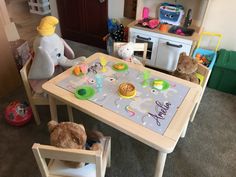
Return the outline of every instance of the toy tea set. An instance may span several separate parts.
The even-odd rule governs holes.
[[[152,75],[150,71],[148,70],[141,71],[129,66],[126,62],[118,62],[108,61],[105,56],[102,55],[91,63],[86,65],[82,64],[74,66],[70,75],[66,78],[58,82],[57,86],[74,93],[75,97],[81,100],[87,100],[105,108],[141,125],[158,133],[163,134],[189,90],[189,88],[181,84],[166,80]]]
[[[150,76],[150,72],[146,70],[142,73],[143,75],[143,82],[140,84],[144,87],[150,86],[154,89],[161,91],[169,88],[169,84],[166,81],[162,80],[153,80],[151,84],[148,81]],[[134,85],[132,83],[126,82],[122,82],[118,87],[117,92],[120,97],[125,98],[131,98],[135,97],[136,93],[136,89]],[[84,86],[77,88],[75,92],[75,96],[79,99],[89,99],[95,94],[95,90],[91,87],[87,86]],[[91,72],[91,66],[89,69],[88,67],[85,63],[81,63],[83,64],[78,65],[73,68],[73,74],[77,76],[81,76],[86,77],[87,72]],[[123,72],[128,70],[128,66],[127,64],[122,62],[119,62],[112,65],[112,69],[117,72]],[[95,74],[95,76],[96,88],[98,92],[101,92],[103,87],[103,76],[100,74]],[[100,61],[101,62],[97,64],[101,66],[100,72],[101,71],[102,73],[107,72],[106,64],[107,62],[105,58],[101,56]],[[99,72],[99,68],[98,70],[92,71],[95,72]]]

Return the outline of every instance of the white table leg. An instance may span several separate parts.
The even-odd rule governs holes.
[[[156,165],[155,173],[154,177],[162,177],[162,176],[164,169],[166,159],[167,155],[167,153],[161,152],[159,151],[158,153]]]
[[[198,102],[195,106],[191,116],[190,119],[191,122],[193,122],[197,111],[200,104],[200,102]]]
[[[183,130],[181,134],[181,138],[184,138],[186,134],[188,125],[188,121],[185,125]]]
[[[56,101],[53,97],[49,95],[49,103],[51,116],[51,120],[54,120],[58,122],[57,109],[56,105]]]

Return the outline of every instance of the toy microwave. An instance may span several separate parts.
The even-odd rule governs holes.
[[[163,23],[167,23],[173,25],[180,25],[181,20],[184,14],[184,7],[182,5],[166,3],[162,3],[160,7],[159,16],[160,22]]]

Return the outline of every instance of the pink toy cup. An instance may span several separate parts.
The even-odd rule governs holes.
[[[80,65],[81,72],[84,74],[87,74],[88,67],[87,64],[84,63]]]
[[[148,19],[149,17],[149,8],[145,7],[143,9],[142,18],[144,19]]]

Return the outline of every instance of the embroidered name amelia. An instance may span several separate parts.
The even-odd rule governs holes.
[[[154,114],[149,112],[148,114],[153,118],[155,119],[157,125],[160,126],[161,126],[160,120],[164,120],[171,105],[171,103],[167,102],[162,103],[158,101],[155,101],[156,107],[157,112],[155,113]]]

